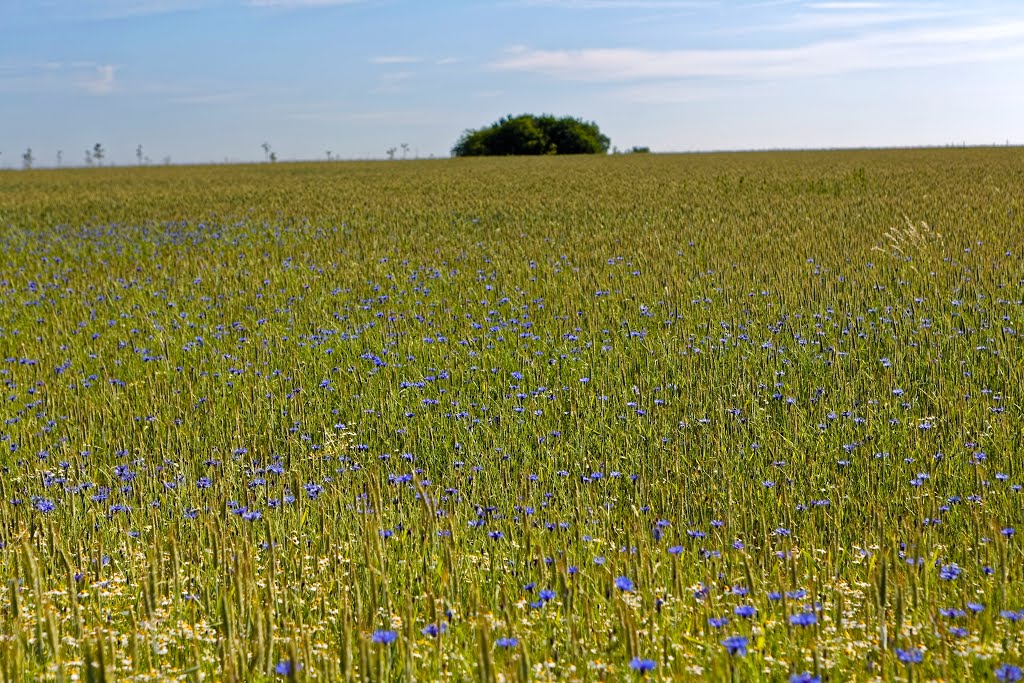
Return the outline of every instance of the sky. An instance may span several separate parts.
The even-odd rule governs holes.
[[[29,147],[36,167],[85,164],[86,150],[101,144],[106,164],[264,161],[270,151],[280,160],[387,158],[445,157],[464,129],[484,127],[506,115],[525,113],[568,115],[596,122],[618,150],[644,145],[657,152],[756,149],[1024,144],[1024,1],[697,0],[0,0],[0,168],[20,168]]]

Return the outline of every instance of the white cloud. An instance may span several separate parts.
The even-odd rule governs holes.
[[[112,65],[95,65],[93,72],[90,76],[78,81],[77,86],[87,92],[96,95],[108,94],[114,91],[116,86],[115,79],[116,67]]]
[[[836,39],[782,48],[661,50],[606,48],[575,50],[541,50],[517,48],[490,66],[498,70],[534,73],[568,81],[609,82],[649,81],[709,77],[719,77],[760,80],[773,78],[837,74],[868,70],[910,68],[1004,60],[1024,57],[1024,21],[1012,21],[1007,23],[875,33],[848,39]]]
[[[72,90],[77,90],[96,95],[109,94],[117,89],[116,75],[118,67],[114,65],[83,61],[64,62],[51,61],[47,62],[12,62],[0,63],[0,91],[15,92],[66,92]]]

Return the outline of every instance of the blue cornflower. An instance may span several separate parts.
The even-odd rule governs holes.
[[[633,581],[629,578],[625,576],[618,576],[614,581],[615,587],[624,592],[629,592],[633,591],[634,587]]]
[[[790,676],[789,681],[791,683],[821,683],[821,677],[813,675],[809,672],[804,672],[802,673],[795,673]]]
[[[398,635],[395,631],[389,630],[376,630],[371,637],[371,642],[379,644],[389,644],[395,641]]]
[[[790,624],[803,627],[807,627],[813,625],[817,622],[817,618],[814,612],[808,611],[790,615],[789,620]]]
[[[898,649],[896,651],[896,655],[900,662],[907,664],[915,664],[923,662],[923,651],[913,648],[908,650]]]
[[[757,612],[756,608],[751,605],[738,605],[734,610],[734,614],[739,617],[744,618],[753,618]]]
[[[722,640],[721,643],[730,655],[743,656],[747,655],[748,638],[740,635],[731,636]]]
[[[975,614],[981,613],[984,609],[984,605],[979,603],[969,602],[965,605],[969,611]]]
[[[543,589],[538,593],[538,597],[544,602],[550,601],[556,597],[556,592],[550,589]]]
[[[651,659],[645,659],[638,657],[634,657],[629,663],[630,668],[642,673],[646,673],[652,671],[656,666],[656,662]]]
[[[996,679],[1000,681],[1013,682],[1021,681],[1024,677],[1024,673],[1021,668],[1015,665],[1007,663],[1002,663],[994,672]]]
[[[716,628],[721,628],[728,624],[729,621],[727,617],[712,617],[708,619],[708,623],[711,627]]]
[[[501,648],[512,648],[518,645],[518,639],[514,637],[503,637],[496,640],[496,645]]]
[[[443,623],[439,626],[436,624],[432,623],[421,629],[421,634],[430,637],[436,638],[440,634],[445,633],[447,629],[447,624]]]
[[[51,512],[56,508],[56,504],[51,500],[44,498],[40,498],[35,501],[34,505],[37,510],[45,514]]]
[[[942,580],[949,581],[955,580],[961,573],[961,569],[956,563],[950,563],[952,564],[942,566],[939,575]]]
[[[287,676],[291,674],[294,670],[294,666],[292,662],[288,660],[281,660],[275,667],[275,673],[283,676]]]

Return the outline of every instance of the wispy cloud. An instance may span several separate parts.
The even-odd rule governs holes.
[[[115,80],[115,76],[117,68],[112,65],[96,65],[93,70],[92,74],[76,82],[79,88],[89,93],[96,95],[101,95],[108,94],[114,91],[116,86]]]
[[[570,50],[515,49],[490,66],[498,70],[534,73],[569,81],[609,82],[646,81],[709,77],[720,77],[755,80],[788,77],[837,74],[869,70],[909,68],[969,63],[1024,57],[1024,20],[950,28],[918,28],[885,33],[872,33],[852,38],[823,41],[791,47],[754,49],[712,49],[660,50],[605,48]]]
[[[49,62],[19,63],[0,63],[0,90],[11,92],[59,92],[78,91],[96,95],[105,95],[116,91],[118,84],[116,78],[118,67],[110,64],[99,64],[87,61],[66,62],[53,61]]]

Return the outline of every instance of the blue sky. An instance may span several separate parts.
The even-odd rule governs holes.
[[[657,151],[1024,143],[1024,2],[757,0],[199,0],[0,0],[0,167],[19,168],[24,151],[31,146],[38,166],[55,165],[59,149],[65,165],[82,165],[86,149],[100,141],[112,163],[135,163],[138,144],[153,163],[263,160],[265,141],[281,160],[324,158],[328,150],[340,158],[383,158],[387,149],[408,144],[408,157],[446,156],[462,130],[489,124],[504,115],[526,112],[577,116],[597,122],[619,149],[643,144]]]

